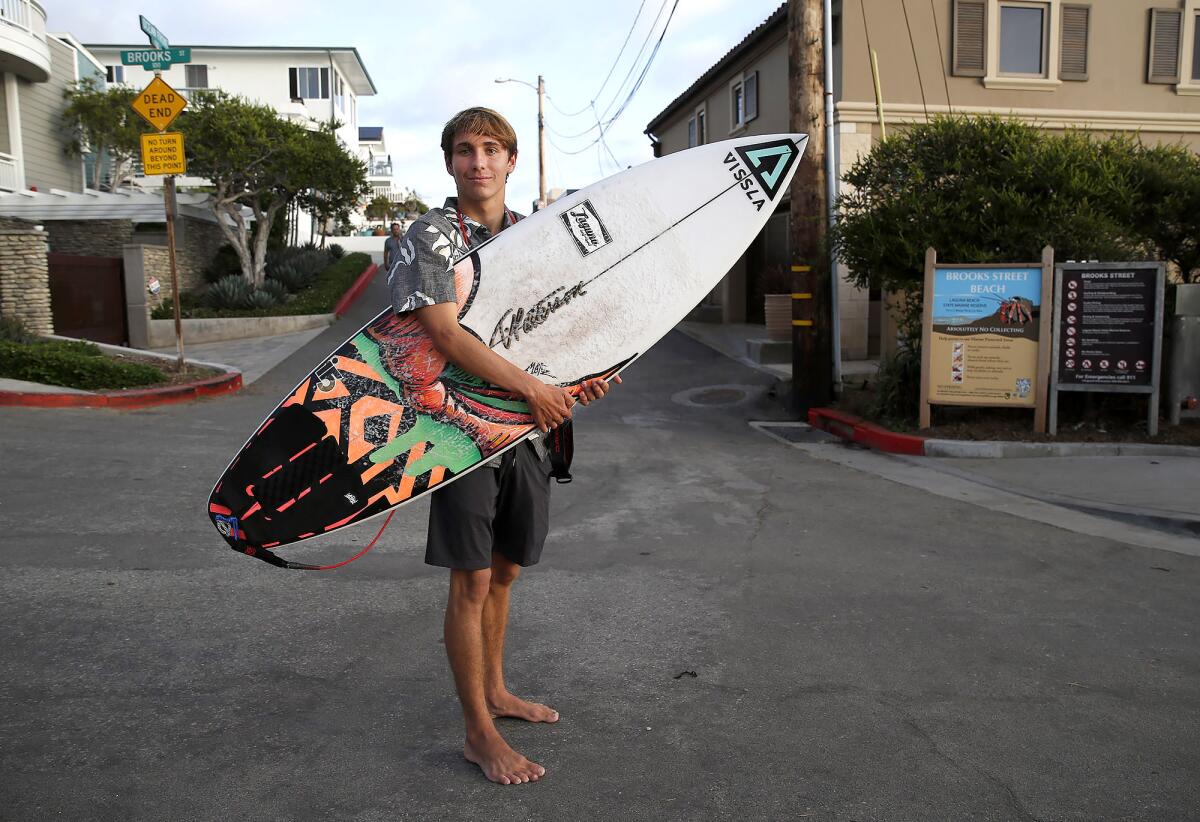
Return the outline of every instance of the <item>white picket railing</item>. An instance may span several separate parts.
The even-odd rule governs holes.
[[[0,21],[27,31],[32,31],[32,13],[30,0],[0,0]]]
[[[13,192],[17,190],[18,184],[17,166],[15,158],[8,154],[0,153],[0,190]]]

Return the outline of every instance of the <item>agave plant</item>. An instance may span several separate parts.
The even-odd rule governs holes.
[[[339,260],[345,255],[345,249],[339,244],[333,243],[328,246],[327,251],[330,257],[334,260]]]
[[[204,302],[210,307],[216,309],[235,309],[247,307],[253,288],[245,278],[237,275],[229,275],[212,284],[205,293]]]
[[[277,280],[273,279],[267,279],[259,288],[257,293],[266,293],[272,296],[276,304],[285,302],[291,299],[291,295],[285,285]]]
[[[254,309],[263,309],[270,308],[278,304],[279,301],[275,294],[263,288],[259,288],[250,294],[247,301],[247,307]]]

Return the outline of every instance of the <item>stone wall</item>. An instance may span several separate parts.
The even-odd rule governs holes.
[[[180,217],[176,222],[177,268],[182,292],[197,290],[205,284],[203,273],[220,248],[226,241],[218,225],[214,223],[189,217]]]
[[[62,254],[105,257],[122,257],[124,246],[133,242],[133,221],[126,219],[109,220],[54,220],[45,222],[51,251]]]
[[[52,334],[53,327],[47,255],[47,234],[43,231],[28,228],[0,230],[0,316],[17,318],[29,331],[39,334]]]
[[[101,220],[47,221],[45,225],[50,237],[50,247],[53,252],[76,255],[111,257],[123,257],[125,246],[133,244],[145,246],[162,245],[165,260],[166,248],[166,231],[135,232],[133,221],[124,220]],[[203,273],[225,240],[219,228],[215,223],[181,215],[176,221],[176,263],[182,291],[196,290],[205,284]],[[169,282],[169,273],[161,279],[166,286]]]
[[[135,246],[140,249],[143,276],[140,283],[142,291],[146,296],[147,314],[162,303],[173,299],[173,295],[170,271],[169,252],[167,247],[150,245]],[[151,278],[156,278],[161,288],[157,294],[152,294],[148,291]]]

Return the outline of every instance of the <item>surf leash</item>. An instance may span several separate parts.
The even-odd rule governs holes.
[[[369,552],[383,534],[395,513],[394,508],[386,518],[374,538],[360,551],[352,557],[336,563],[325,565],[314,565],[286,560],[277,556],[267,549],[247,547],[243,549],[232,546],[235,550],[249,555],[278,567],[294,570],[317,571],[329,571],[345,566],[357,560]]]

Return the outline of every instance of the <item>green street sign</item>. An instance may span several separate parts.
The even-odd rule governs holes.
[[[120,54],[121,64],[128,66],[141,66],[148,71],[160,71],[168,68],[173,64],[191,62],[191,49],[186,47],[178,48],[122,50]]]
[[[160,31],[143,15],[139,15],[139,20],[141,29],[148,37],[151,44],[158,49],[163,50],[168,50],[170,45],[165,35]]]

